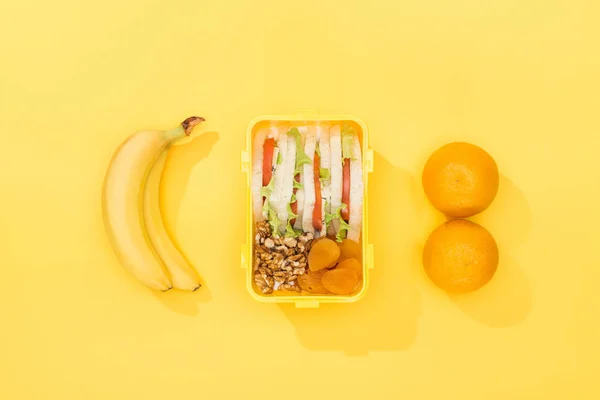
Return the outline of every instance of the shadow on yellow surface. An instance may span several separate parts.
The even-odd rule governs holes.
[[[174,146],[169,150],[161,184],[161,197],[165,193],[169,193],[169,207],[165,206],[167,202],[161,201],[161,210],[166,228],[176,246],[181,250],[175,232],[181,203],[185,194],[191,173],[200,161],[208,157],[213,147],[219,139],[219,134],[215,132],[206,132],[199,135],[186,144]],[[171,310],[184,315],[193,316],[197,314],[198,310],[197,302],[208,302],[211,298],[210,291],[201,275],[200,276],[201,288],[194,293],[174,290],[164,293],[159,293],[152,291],[153,295],[163,304]],[[168,190],[164,188],[168,184]]]
[[[532,299],[530,286],[521,268],[516,261],[507,254],[501,251],[498,269],[493,279],[482,288],[472,293],[464,294],[449,294],[449,298],[466,314],[475,320],[493,327],[507,327],[517,325],[526,319],[531,307]]]
[[[175,242],[176,240],[174,234],[175,224],[178,219],[179,211],[180,206],[185,194],[190,176],[193,170],[198,164],[202,160],[208,157],[213,147],[219,139],[218,132],[206,132],[201,134],[186,144],[173,146],[169,151],[163,174],[163,180],[161,190],[161,196],[168,192],[170,207],[166,208],[166,202],[161,202],[161,212],[164,217],[166,227]],[[168,180],[168,190],[165,189],[165,179]]]
[[[522,269],[511,255],[511,250],[525,242],[532,226],[532,215],[527,201],[521,190],[514,185],[512,181],[505,176],[501,176],[498,193],[492,205],[484,212],[472,218],[473,221],[479,223],[491,232],[499,247],[500,259],[497,271],[492,280],[482,288],[475,292],[468,294],[449,294],[450,299],[464,312],[475,320],[493,327],[504,327],[511,326],[521,323],[527,316],[530,310],[532,302],[532,295],[530,286]]]
[[[413,194],[418,182],[407,172],[394,166],[379,154],[375,153],[374,172],[369,178],[369,230],[375,253],[375,268],[370,271],[370,285],[364,298],[356,303],[344,305],[323,305],[317,309],[296,309],[293,305],[283,304],[279,306],[294,326],[300,343],[308,349],[324,351],[329,350],[342,351],[349,355],[366,355],[369,351],[400,350],[409,348],[416,339],[421,308],[421,298],[414,281],[414,265],[420,264],[420,254],[414,242],[415,235],[412,231],[416,223],[415,207]]]
[[[532,214],[528,202],[523,193],[507,176],[500,175],[498,194],[488,209],[470,219],[484,226],[494,235],[499,247],[510,250],[526,242],[528,236],[532,225]]]

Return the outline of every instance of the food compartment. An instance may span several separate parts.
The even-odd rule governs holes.
[[[368,147],[368,136],[365,124],[353,117],[317,117],[312,118],[266,117],[257,119],[250,124],[247,134],[247,149],[242,154],[242,169],[248,173],[248,210],[247,245],[243,246],[242,264],[246,269],[247,289],[256,300],[267,302],[295,302],[297,306],[317,306],[321,302],[348,302],[357,300],[365,293],[368,283],[368,270],[373,267],[372,247],[368,243],[367,194],[368,173],[372,171],[372,152]]]

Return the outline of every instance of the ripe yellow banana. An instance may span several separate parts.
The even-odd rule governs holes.
[[[103,216],[106,229],[112,245],[123,266],[135,277],[149,288],[164,291],[173,288],[171,278],[148,233],[144,213],[144,199],[146,182],[152,167],[173,141],[190,134],[194,127],[205,119],[199,117],[190,117],[184,121],[175,129],[168,131],[143,131],[130,136],[116,151],[109,165],[104,184],[102,198]],[[160,213],[160,210],[153,210],[153,213]],[[160,229],[153,232],[161,233]]]
[[[172,285],[177,289],[195,291],[200,288],[199,278],[196,272],[182,253],[177,248],[171,239],[164,225],[160,209],[160,183],[167,155],[167,151],[163,151],[160,155],[151,169],[145,187],[143,216],[148,235],[154,248],[170,274]]]

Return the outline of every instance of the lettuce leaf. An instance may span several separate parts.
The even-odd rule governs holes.
[[[327,227],[335,218],[339,219],[340,223],[340,228],[336,235],[336,241],[341,242],[347,235],[347,233],[350,228],[349,224],[342,218],[341,213],[343,209],[347,208],[346,204],[342,203],[340,207],[339,207],[332,213],[326,213],[325,222]]]
[[[281,222],[277,216],[277,214],[275,210],[267,198],[264,203],[262,210],[263,214],[267,216],[267,221],[271,227],[272,235],[275,237],[279,237],[279,229]]]
[[[326,168],[320,168],[320,178],[324,180],[326,180],[330,179],[330,170]]]
[[[278,165],[282,164],[283,160],[283,158],[281,152],[278,152],[277,161],[277,165]]]
[[[354,129],[347,125],[342,128],[341,134],[342,150],[342,159],[355,159],[352,149],[355,138],[356,133]]]
[[[293,188],[299,189],[303,189],[304,188],[303,184],[302,184],[294,179],[293,184]]]
[[[290,201],[287,206],[288,218],[285,235],[287,237],[294,237],[294,238],[298,237],[301,233],[301,231],[297,230],[294,229],[291,224],[291,220],[299,217],[299,215],[294,213],[291,208],[291,204],[297,201],[297,200],[294,194],[293,193]]]
[[[301,135],[297,128],[295,127],[289,130],[287,134],[294,137],[296,141],[296,163],[294,175],[298,174],[302,171],[301,166],[306,164],[310,164],[310,159],[305,153],[301,143]]]
[[[315,147],[315,152],[319,157],[320,159],[321,155],[320,148],[318,140]]]
[[[277,214],[273,207],[272,207],[269,202],[268,211],[268,222],[271,226],[272,234],[275,238],[279,237],[279,228],[281,224],[281,222],[277,216]]]
[[[281,225],[281,221],[279,219],[275,210],[270,203],[269,198],[274,188],[275,182],[274,175],[271,180],[267,186],[261,188],[260,191],[261,196],[266,197],[262,209],[262,213],[266,216],[269,223],[271,227],[273,236],[278,238],[279,234],[279,226]]]
[[[268,185],[266,186],[261,187],[260,192],[261,196],[265,197],[268,199],[270,196],[274,188],[275,184],[275,182],[274,175],[273,175]]]
[[[300,237],[301,231],[299,230],[297,230],[292,227],[290,220],[289,220],[286,227],[285,237],[290,237],[297,238],[299,235]]]

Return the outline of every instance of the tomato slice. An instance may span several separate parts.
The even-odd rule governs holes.
[[[297,213],[298,203],[296,200],[295,202],[291,203],[290,206],[293,213],[295,214]],[[299,183],[300,183],[300,174],[296,174],[294,178],[295,181]],[[295,224],[296,218],[293,218],[290,222],[290,224],[293,226]],[[298,188],[293,187],[293,194],[295,195],[297,192]]]
[[[267,186],[271,180],[272,174],[272,165],[275,141],[274,138],[270,138],[265,141],[263,147],[263,169],[262,182],[263,186]]]
[[[321,193],[320,170],[320,157],[315,152],[313,165],[314,169],[314,176],[315,198],[315,203],[313,211],[313,226],[317,231],[321,231],[322,227],[322,200]]]
[[[346,208],[341,210],[341,215],[343,219],[347,222],[349,222],[350,198],[350,159],[343,159],[343,171],[342,194],[342,203],[346,204]]]

